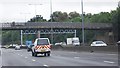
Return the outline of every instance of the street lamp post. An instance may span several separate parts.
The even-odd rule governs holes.
[[[83,9],[83,0],[81,0],[81,4],[82,16],[82,43],[84,46],[84,17],[83,12],[84,14]]]
[[[43,5],[41,4],[28,4],[30,5],[34,5],[35,7],[35,18],[37,14],[37,5]],[[36,22],[36,19],[35,20]]]
[[[52,0],[50,0],[50,12],[51,24],[53,20],[52,19]],[[53,28],[51,26],[51,42],[53,45]]]
[[[26,16],[31,13],[21,13],[19,14],[24,14],[25,16],[25,22],[28,22],[26,20]]]
[[[118,3],[118,8],[120,8],[120,0]]]

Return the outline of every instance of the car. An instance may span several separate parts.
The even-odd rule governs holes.
[[[18,45],[16,45],[15,48],[15,50],[20,50],[20,46]]]
[[[51,50],[51,46],[50,42],[48,38],[37,38],[34,43],[32,47],[32,56],[35,56],[36,58],[37,54],[44,54],[44,56],[50,56]]]
[[[67,44],[65,42],[61,42],[59,43],[55,43],[56,46],[60,46],[58,45],[62,46],[61,45],[65,46]]]
[[[27,50],[28,52],[32,51],[32,47],[35,45],[32,44],[28,46],[27,45]]]
[[[101,41],[96,41],[92,42],[93,43],[89,46],[107,46],[107,44],[105,42]]]
[[[60,42],[61,45],[65,46],[67,44],[64,42]]]
[[[5,49],[7,49],[11,46],[7,45],[6,44]]]
[[[18,46],[18,44],[10,44],[10,46],[14,47]]]
[[[61,43],[55,43],[55,46],[57,46],[61,45]]]

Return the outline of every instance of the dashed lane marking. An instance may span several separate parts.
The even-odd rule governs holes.
[[[43,66],[47,67],[49,66],[45,64]]]
[[[79,57],[73,57],[76,59],[81,58]]]
[[[76,52],[69,52],[72,53],[78,53]]]
[[[29,57],[24,57],[27,58]]]
[[[118,55],[116,54],[107,54],[110,55]]]
[[[35,61],[37,60],[32,59],[32,61],[36,62]]]
[[[107,61],[103,61],[106,63],[111,63],[112,64],[116,62]]]

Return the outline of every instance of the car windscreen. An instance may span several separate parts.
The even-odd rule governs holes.
[[[49,43],[48,39],[38,39],[37,44],[38,45],[49,45]]]
[[[103,44],[105,43],[101,41],[97,41],[96,44]]]
[[[80,40],[74,40],[71,42],[76,43],[80,42],[78,41]]]

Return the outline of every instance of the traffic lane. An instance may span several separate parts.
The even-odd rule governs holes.
[[[2,55],[1,50],[1,44],[0,46],[0,67],[2,67],[2,58],[1,53]]]
[[[67,59],[68,57],[67,58],[65,57],[63,58],[63,57],[58,55],[57,58],[55,57],[55,55],[53,56],[54,58],[53,59],[50,59],[52,61],[55,60],[55,58],[58,59],[62,58],[62,59],[66,58]],[[36,60],[34,60],[34,59],[36,59],[36,57],[33,57],[31,56],[31,53],[29,52],[28,56],[30,59],[33,59],[33,61],[36,61]],[[22,53],[20,55],[23,54],[26,55],[26,53],[28,53],[28,52],[25,51],[24,52],[26,52],[26,53],[24,53],[22,51],[16,51],[16,52]],[[59,64],[60,62],[67,62],[63,60],[63,61],[59,61],[59,60],[54,61],[55,62],[58,61],[59,62],[58,65],[61,65],[61,64]],[[41,58],[40,61],[43,60],[42,62],[44,62],[44,61],[46,58]],[[75,57],[75,59],[80,59],[78,57]],[[109,61],[105,61],[105,62],[109,62],[112,63],[112,62]],[[82,65],[84,66],[85,63],[80,65]],[[70,62],[74,61],[74,60],[71,60]],[[68,63],[68,65],[70,65],[70,63]],[[74,65],[72,65],[73,63],[71,64],[73,67]],[[70,60],[71,58],[67,60]],[[46,60],[48,61],[49,59]],[[39,60],[38,58],[37,60]],[[48,64],[50,64],[49,62]],[[64,64],[62,64],[63,66]],[[66,66],[67,64],[65,64]],[[82,60],[85,61],[85,60]],[[19,55],[18,53],[17,53]],[[72,58],[72,59],[74,59]],[[82,58],[82,59],[84,59]],[[78,63],[78,64],[80,64]],[[61,52],[60,52],[61,53]],[[64,53],[63,54],[64,54]],[[31,56],[31,57],[30,56]],[[26,58],[26,57],[25,58]],[[32,58],[31,58],[32,57]],[[88,59],[87,59],[88,60]],[[39,62],[39,61],[38,62]],[[46,63],[46,62],[45,62]],[[53,64],[53,63],[52,63]],[[100,64],[99,65],[100,65]]]
[[[88,53],[80,53],[72,52],[58,51],[52,51],[52,53],[51,57],[45,57],[41,56],[37,57],[33,57],[31,56],[31,52],[27,52],[26,50],[19,50],[21,51],[17,50],[12,50],[15,51],[16,55],[23,55],[20,57],[26,58],[26,60],[31,61],[31,58],[33,62],[37,63],[41,63],[42,62],[43,63],[42,66],[117,66],[117,62],[109,61],[108,60],[98,61],[101,59],[98,59],[102,56],[98,57],[98,55],[96,60],[96,58],[92,58],[88,57],[88,56],[92,55]],[[76,56],[80,55],[79,56],[81,57],[76,57]],[[91,56],[96,57],[94,55]],[[83,57],[80,56],[81,54]],[[108,57],[104,58],[106,57],[103,58],[105,59]],[[41,66],[40,64],[39,66]],[[91,59],[88,59],[89,58]]]
[[[2,58],[0,54],[0,67],[2,67]]]
[[[37,57],[33,57],[31,56],[31,52],[27,52],[24,50],[11,50],[14,54],[18,55],[18,56],[23,58],[21,59],[25,59],[29,61],[27,62],[32,61],[33,61],[33,63],[39,63],[37,64],[41,63],[43,64],[38,66],[49,66],[47,65],[56,66],[60,66],[58,65],[62,66],[60,65],[65,66],[69,66],[67,65],[72,66],[77,66],[77,64],[73,63],[75,64],[71,63],[72,64],[68,63],[65,59],[64,61],[53,57],[52,56],[50,57],[45,57],[42,55],[41,55]],[[56,56],[56,57],[60,58],[57,56]],[[34,64],[30,64],[32,65]],[[8,49],[7,48],[7,50],[8,50]],[[9,51],[10,51],[10,50],[9,49]],[[16,53],[14,53],[14,52],[15,52]],[[15,56],[14,55],[14,57],[15,57]],[[4,60],[4,59],[3,58],[3,60]],[[9,62],[9,61],[8,60],[8,62]],[[52,62],[52,63],[51,64],[51,62]],[[24,66],[24,65],[23,64],[23,66]]]
[[[61,51],[54,51],[56,52],[53,51],[55,55],[62,56],[68,57],[81,58],[87,60],[91,60],[100,62],[104,61],[105,62],[109,61],[107,62],[111,61],[115,62],[117,65],[118,61],[118,53],[113,52],[115,53],[107,53],[109,52],[105,53],[97,53],[83,52],[75,52]],[[58,54],[59,54],[60,55],[58,55]]]
[[[30,60],[32,61],[29,61],[22,57],[22,55],[16,55],[20,52],[20,50],[18,51],[11,49],[3,49],[2,52],[2,66],[38,66],[43,64],[38,63],[40,64],[36,63],[32,63],[35,61]],[[24,53],[22,50],[21,51],[22,52]]]

